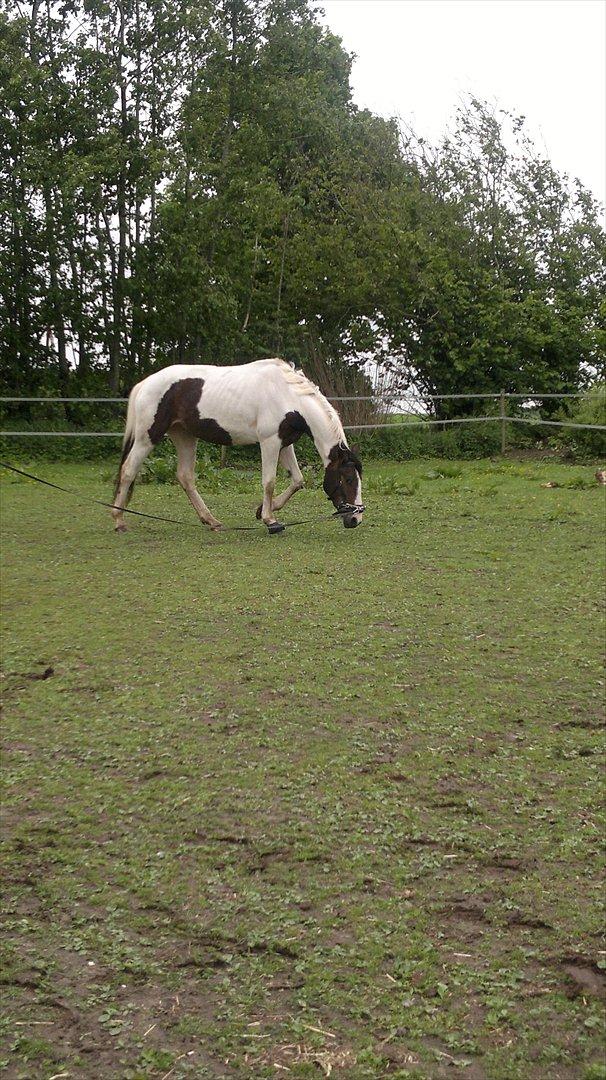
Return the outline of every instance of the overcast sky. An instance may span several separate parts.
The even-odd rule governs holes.
[[[428,139],[439,139],[462,96],[469,92],[527,117],[530,133],[558,170],[578,177],[604,203],[606,199],[606,0],[320,0],[328,27],[342,38],[345,49],[356,54],[352,76],[355,103],[385,116],[399,115]]]

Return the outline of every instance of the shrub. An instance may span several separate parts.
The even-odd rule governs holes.
[[[371,478],[369,487],[372,493],[382,495],[411,496],[417,493],[419,486],[419,479],[414,479],[408,483],[403,483],[394,477],[386,477],[380,474]]]
[[[606,454],[606,432],[600,431],[565,429],[560,429],[560,433],[555,438],[563,445],[577,458],[581,460],[595,460]],[[600,383],[587,392],[573,407],[569,412],[558,415],[557,419],[578,423],[600,425],[606,425],[606,383]]]
[[[460,425],[418,424],[418,417],[390,416],[391,427],[347,432],[350,443],[357,447],[363,457],[396,461],[430,458],[455,459],[472,459],[490,457],[500,453],[501,436],[498,418],[492,423],[467,423]],[[0,452],[2,456],[17,460],[77,461],[119,461],[121,438],[59,437],[26,437],[0,439]],[[507,433],[508,447],[513,448],[530,448],[548,445],[566,449],[568,454],[582,460],[594,460],[606,452],[605,432],[559,429],[511,423]],[[113,417],[103,406],[96,415],[89,406],[70,407],[70,415],[59,417],[50,407],[35,412],[32,408],[27,416],[5,415],[4,428],[50,430],[119,430],[124,424],[116,406]],[[601,384],[580,399],[570,412],[561,411],[555,418],[583,423],[602,424],[606,423],[606,384]],[[170,482],[176,467],[173,445],[165,439],[154,451],[144,471],[143,482],[159,483]],[[259,463],[259,448],[255,446],[229,448],[228,459],[230,466],[250,467]],[[202,467],[212,473],[219,466],[220,448],[200,443],[198,457]],[[297,445],[296,451],[302,465],[318,466],[318,458],[312,442],[304,437]],[[171,460],[170,468],[163,462]]]

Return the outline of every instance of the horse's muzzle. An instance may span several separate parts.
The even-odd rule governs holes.
[[[341,517],[345,528],[355,528],[361,521],[361,516],[366,508],[363,503],[343,503],[338,506],[336,512],[331,516],[336,517]]]

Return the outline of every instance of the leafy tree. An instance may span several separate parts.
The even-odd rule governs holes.
[[[167,362],[201,360],[225,363],[276,353],[318,366],[342,380],[354,364],[353,388],[369,359],[394,370],[403,385],[412,383],[426,395],[500,390],[558,392],[584,385],[604,360],[605,237],[595,201],[582,187],[557,174],[530,144],[522,119],[495,112],[475,99],[460,111],[453,132],[436,149],[351,102],[350,58],[337,38],[319,24],[310,0],[116,0],[32,0],[28,9],[9,3],[0,19],[0,293],[2,300],[0,355],[5,386],[12,391],[124,390],[153,367]]]
[[[578,182],[573,186],[538,155],[524,132],[524,119],[496,113],[474,99],[459,112],[455,133],[432,152],[421,140],[411,140],[403,150],[418,169],[415,244],[419,253],[412,290],[413,312],[402,319],[397,308],[398,283],[394,282],[388,321],[390,340],[402,350],[402,370],[428,393],[497,392],[501,387],[511,392],[563,392],[575,390],[602,361],[598,329],[600,300],[606,288],[606,237],[599,224],[599,206]],[[406,276],[401,286],[408,305],[411,298],[411,275]]]

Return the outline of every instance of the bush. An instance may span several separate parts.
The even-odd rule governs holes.
[[[397,426],[361,433],[358,438],[353,431],[349,439],[359,447],[361,454],[371,458],[388,459],[399,461],[423,458],[461,459],[487,457],[499,452],[500,446],[500,429],[498,423],[472,423],[459,426],[453,425],[441,428],[437,425],[414,426],[403,423]]]
[[[499,421],[447,425],[410,423],[411,417],[391,417],[392,427],[347,432],[350,443],[358,448],[362,457],[395,461],[429,458],[456,459],[473,459],[490,457],[500,453],[501,434]],[[11,460],[84,461],[119,461],[121,438],[59,437],[26,437],[0,439],[0,453]],[[547,445],[562,449],[579,460],[594,460],[606,453],[605,432],[559,429],[511,423],[507,432],[508,448],[540,448]],[[124,423],[116,406],[115,416],[109,416],[109,407],[96,415],[85,411],[66,417],[50,416],[49,411],[32,412],[25,417],[7,416],[4,422],[5,428],[59,430],[119,430]],[[606,423],[606,384],[601,384],[580,399],[569,413],[562,411],[554,418],[582,423],[602,424]],[[149,458],[142,482],[170,482],[175,470],[174,449],[169,440],[164,440]],[[250,467],[259,463],[259,446],[229,447],[228,458],[230,466]],[[198,459],[211,475],[219,466],[220,448],[199,443]],[[318,457],[310,439],[304,437],[296,446],[297,455],[302,465],[318,466]],[[518,413],[529,419],[529,411]],[[171,462],[170,468],[163,459]]]
[[[560,429],[561,433],[555,438],[566,447],[570,453],[580,460],[596,460],[606,455],[606,432],[602,431]],[[558,420],[587,424],[606,425],[606,383],[599,383],[580,399],[569,412],[558,415]]]
[[[36,435],[30,438],[21,436],[15,437],[0,437],[0,455],[5,459],[12,461],[84,462],[95,461],[114,461],[117,465],[120,459],[121,438],[57,437],[42,438]]]
[[[36,436],[7,436],[0,438],[0,452],[5,456],[31,460],[64,461],[119,460],[122,435],[94,439],[85,434],[78,438],[78,432],[96,431],[121,432],[124,427],[124,409],[123,405],[92,403],[66,403],[49,401],[42,403],[0,404],[1,426],[4,430],[33,431],[74,431],[74,436],[59,437],[54,435],[47,438]]]
[[[369,485],[369,489],[373,494],[384,495],[407,496],[412,496],[416,494],[419,488],[419,480],[415,479],[407,483],[403,483],[392,476],[386,477],[380,474],[371,478]]]

